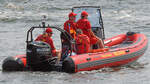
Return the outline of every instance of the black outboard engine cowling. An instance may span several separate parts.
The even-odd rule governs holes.
[[[33,41],[35,42],[28,43],[27,46],[26,55],[27,53],[27,67],[32,70],[37,71],[46,71],[51,69],[49,68],[51,68],[48,60],[52,57],[51,50],[51,46],[50,48],[49,44],[46,43],[41,41]]]

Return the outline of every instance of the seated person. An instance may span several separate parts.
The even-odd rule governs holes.
[[[88,20],[88,13],[85,11],[84,10],[81,14],[81,19],[78,20],[76,24],[77,28],[77,29],[81,29],[83,32],[83,34],[87,35],[89,37],[90,41],[91,47],[95,44],[98,44],[100,48],[104,48],[104,45],[102,40],[95,35],[92,31],[90,22]]]
[[[56,48],[54,46],[53,41],[51,37],[52,37],[53,32],[51,28],[47,28],[44,34],[39,35],[36,39],[35,41],[42,41],[48,43],[50,45],[51,49],[52,56],[58,56],[58,60],[60,60],[61,55],[61,51],[60,50],[56,50]]]
[[[81,29],[77,29],[76,32],[76,40],[75,38],[76,42],[76,53],[79,54],[88,53],[90,49],[90,40],[88,36],[84,34],[83,33]]]

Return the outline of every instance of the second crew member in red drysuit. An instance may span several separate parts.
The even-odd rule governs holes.
[[[90,41],[88,36],[84,34],[83,33],[81,29],[77,29],[76,34],[77,32],[76,40],[75,38],[76,42],[76,53],[79,54],[88,53],[90,49]]]
[[[77,25],[77,29],[81,29],[83,32],[83,34],[87,35],[89,37],[91,46],[95,44],[99,44],[100,49],[101,48],[105,48],[104,47],[103,41],[94,34],[91,29],[91,25],[87,18],[88,17],[88,13],[85,11],[84,10],[81,14],[81,19],[78,20],[76,24]]]
[[[65,30],[74,38],[75,38],[76,32],[75,33],[76,29],[76,25],[75,21],[76,17],[77,14],[76,14],[72,12],[68,15],[69,19],[70,20],[67,20],[64,24],[64,30]]]

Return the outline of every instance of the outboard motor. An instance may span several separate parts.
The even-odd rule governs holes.
[[[36,71],[40,71],[38,70],[43,71],[51,70],[51,65],[49,64],[49,60],[52,56],[51,51],[51,46],[50,48],[49,44],[46,43],[41,41],[34,41],[27,44],[27,46],[26,55],[27,53],[27,67],[32,70]]]

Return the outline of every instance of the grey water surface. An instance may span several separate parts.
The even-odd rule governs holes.
[[[150,38],[150,0],[0,0],[0,66],[1,66],[4,59],[9,56],[14,56],[22,54],[25,54],[26,48],[26,35],[27,31],[30,27],[38,25],[41,23],[41,19],[43,15],[47,15],[47,23],[58,26],[63,28],[63,24],[68,18],[68,14],[71,10],[72,7],[77,6],[101,6],[106,38],[108,38],[122,33],[126,33],[128,31],[133,31],[142,33],[146,35],[149,40]],[[150,56],[149,47],[144,55],[138,60],[136,64],[129,67],[122,67],[114,69],[106,68],[98,70],[90,71],[85,71],[72,74],[61,72],[54,72],[56,71],[48,72],[34,72],[30,71],[16,72],[2,72],[2,68],[0,67],[0,84],[150,84]],[[60,48],[60,43],[58,39],[59,35],[58,31],[53,31],[58,34],[52,37],[56,42],[54,43],[57,48]]]

